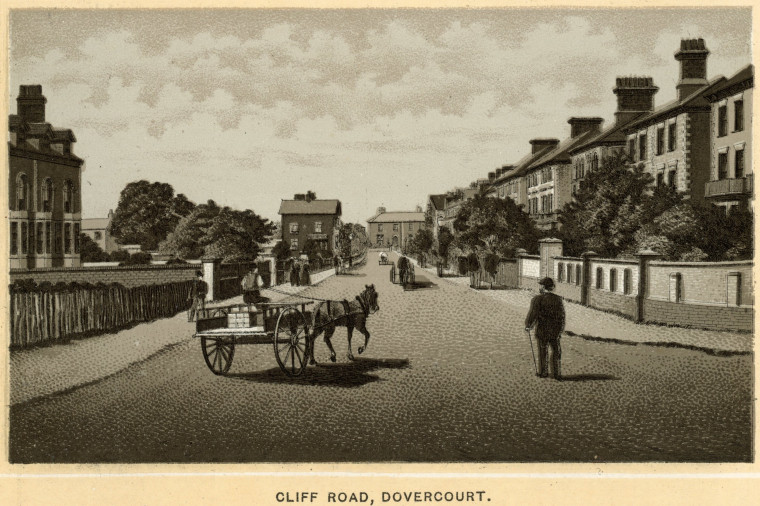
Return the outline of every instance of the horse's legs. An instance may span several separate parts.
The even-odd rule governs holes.
[[[331,342],[331,338],[335,330],[335,325],[331,324],[325,328],[324,340],[328,347],[331,353],[330,359],[332,362],[336,362],[336,353]]]
[[[357,322],[357,329],[365,336],[365,341],[363,346],[359,346],[358,351],[361,355],[368,345],[369,340],[370,338],[370,334],[366,327],[366,320],[360,318]]]
[[[317,338],[322,332],[322,327],[321,329],[318,325],[314,330],[312,335],[309,338],[309,343],[310,365],[316,365],[317,363],[315,359],[314,354],[315,343]]]
[[[348,351],[348,355],[349,360],[354,360],[354,356],[353,356],[351,344],[353,329],[354,328],[352,325],[348,325],[347,328]]]

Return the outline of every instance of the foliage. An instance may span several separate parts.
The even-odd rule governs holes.
[[[311,239],[307,239],[304,244],[302,248],[302,254],[306,254],[310,262],[318,258],[322,257],[320,245],[318,241]],[[349,247],[350,249],[350,242]]]
[[[339,228],[338,233],[337,243],[338,247],[338,251],[341,256],[345,258],[349,257],[351,254],[352,239],[353,231],[353,225],[349,223],[345,223]]]
[[[454,222],[457,243],[464,251],[483,254],[492,253],[505,257],[514,255],[517,248],[536,251],[539,233],[532,219],[512,199],[502,199],[477,195],[462,205]]]
[[[425,226],[429,229],[433,227],[434,216],[435,214],[432,203],[429,198],[428,200],[426,208],[424,215],[425,222]]]
[[[480,262],[478,256],[475,252],[473,252],[466,256],[466,267],[468,272],[475,272],[479,271],[480,267]]]
[[[253,260],[259,255],[260,245],[269,239],[275,228],[272,223],[249,210],[240,211],[225,207],[220,207],[214,201],[210,200],[205,204],[198,205],[186,216],[180,220],[176,227],[159,246],[159,252],[187,259],[197,259],[204,256],[218,258],[227,261],[244,261]]]
[[[285,260],[291,256],[290,247],[287,241],[283,240],[277,242],[272,251],[272,253],[277,260]]]
[[[488,254],[485,256],[483,268],[494,278],[497,274],[500,261],[500,257],[495,254]]]
[[[132,254],[124,261],[120,262],[119,266],[132,265],[147,265],[151,263],[152,257],[151,253],[141,252],[137,252]]]
[[[110,261],[118,262],[127,261],[130,259],[130,255],[128,251],[124,250],[118,250],[111,253],[109,257]]]
[[[451,246],[455,239],[454,235],[448,227],[443,226],[439,228],[437,242],[437,252],[440,259],[444,260],[448,259],[449,255],[449,250]]]
[[[80,232],[80,260],[83,262],[103,262],[108,261],[109,255],[94,241],[86,234]]]
[[[111,234],[122,244],[140,244],[143,250],[155,250],[161,241],[165,239],[183,217],[187,216],[195,206],[182,193],[175,196],[173,187],[167,183],[151,182],[144,180],[128,183],[121,192],[119,202],[111,222],[110,229]]]
[[[432,231],[423,227],[422,229],[418,230],[411,240],[409,249],[411,254],[420,255],[426,255],[432,248],[434,244],[434,239]]]

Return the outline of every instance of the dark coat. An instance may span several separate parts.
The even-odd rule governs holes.
[[[536,323],[535,339],[549,340],[558,338],[564,329],[565,323],[565,313],[561,297],[551,292],[546,292],[536,296],[532,299],[530,309],[526,318],[525,323],[526,329]]]
[[[204,281],[199,279],[195,279],[192,284],[190,298],[205,298],[208,292],[208,284]]]

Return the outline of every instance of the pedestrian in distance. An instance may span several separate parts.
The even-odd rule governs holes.
[[[535,337],[537,342],[539,358],[539,369],[536,375],[543,378],[548,377],[548,349],[551,348],[552,356],[552,370],[554,379],[561,380],[561,370],[560,365],[561,355],[560,338],[565,326],[565,313],[561,297],[553,293],[555,285],[551,278],[545,277],[539,281],[540,293],[532,299],[529,311],[525,321],[525,328],[528,333],[535,324]]]
[[[241,282],[241,286],[243,291],[243,301],[247,304],[256,304],[270,301],[269,298],[263,297],[261,295],[261,289],[264,283],[262,278],[259,272],[258,267],[254,266],[254,268],[244,276]]]
[[[290,282],[291,286],[299,286],[300,269],[297,260],[293,259],[291,264],[290,277]]]
[[[301,267],[300,278],[300,285],[305,286],[310,285],[310,270],[308,262],[303,262]]]
[[[188,299],[191,303],[190,309],[188,311],[188,322],[196,320],[199,314],[205,310],[205,301],[208,291],[208,285],[203,279],[203,275],[201,271],[196,271],[196,277],[193,281],[189,298]]]

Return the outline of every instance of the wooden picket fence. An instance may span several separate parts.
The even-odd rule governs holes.
[[[11,347],[26,347],[34,344],[117,330],[135,323],[172,316],[189,307],[188,299],[191,291],[192,280],[158,285],[149,285],[127,288],[117,284],[69,287],[61,290],[11,290],[10,305]]]

